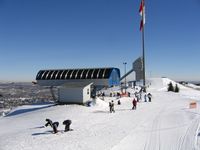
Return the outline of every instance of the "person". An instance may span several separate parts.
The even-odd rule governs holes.
[[[46,120],[47,124],[46,122],[45,127],[46,127],[50,125],[52,127],[53,127],[53,123],[52,120],[51,120],[47,118]]]
[[[118,105],[121,105],[121,101],[119,99],[118,101]]]
[[[147,94],[145,92],[144,97],[144,102],[147,102]]]
[[[132,109],[136,109],[137,105],[137,100],[134,98],[132,102],[133,106]]]
[[[110,102],[109,103],[110,113],[115,112],[114,108],[114,104],[113,100]]]
[[[59,122],[55,122],[52,124],[53,132],[56,133],[59,131],[57,129],[59,125]]]
[[[63,120],[63,125],[65,125],[65,129],[64,132],[70,131],[70,126],[72,122],[71,120],[65,120],[64,122]]]
[[[46,121],[47,123],[45,125],[46,127],[49,126],[53,128],[53,132],[56,133],[59,131],[57,129],[59,125],[59,122],[51,122],[53,121],[47,118]]]
[[[148,93],[148,96],[147,94],[149,101],[150,103],[151,101],[152,95],[150,94],[152,93]]]
[[[109,108],[111,114],[112,112],[112,105],[110,101],[109,103]]]
[[[115,112],[114,107],[114,101],[112,99],[111,104],[111,111],[114,112]]]

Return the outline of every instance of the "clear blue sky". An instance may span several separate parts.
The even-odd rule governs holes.
[[[127,71],[132,67],[132,62],[142,54],[141,43],[141,34],[139,30],[140,18],[138,10],[139,8],[140,0],[0,0],[0,80],[13,81],[30,81],[34,80],[37,73],[40,69],[57,69],[72,68],[95,67],[116,67],[121,69],[121,74],[124,75],[124,69],[123,62],[127,62]],[[145,44],[146,54],[146,72],[147,76],[156,77],[165,76],[175,80],[200,80],[200,0],[145,0],[146,4]]]

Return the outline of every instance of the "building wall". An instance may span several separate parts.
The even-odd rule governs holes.
[[[136,81],[141,81],[139,80],[143,79],[143,69],[142,58],[140,57],[134,61],[133,64],[133,70],[135,71],[136,75]]]
[[[109,82],[108,79],[74,79],[76,80],[70,79],[72,80],[37,80],[38,85],[43,86],[61,86],[65,84],[81,83],[81,84],[83,83],[87,85],[88,84],[93,83],[95,85],[109,86]]]
[[[90,100],[91,96],[91,85],[89,85],[83,88],[83,103],[85,103]]]
[[[59,102],[66,103],[78,103],[82,104],[83,102],[83,89],[82,87],[70,88],[66,87],[62,87],[60,88],[59,88],[58,92],[58,96]]]

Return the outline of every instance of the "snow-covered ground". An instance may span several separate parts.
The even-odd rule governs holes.
[[[180,93],[166,92],[167,85],[171,80],[164,78],[158,78],[149,80],[150,85],[147,91],[153,93],[152,102],[139,102],[136,110],[132,110],[132,98],[125,97],[121,98],[121,105],[117,105],[117,99],[106,97],[104,101],[97,99],[96,106],[88,107],[77,105],[41,105],[25,106],[19,107],[12,111],[8,116],[0,118],[0,125],[1,129],[0,134],[0,150],[52,150],[134,150],[200,150],[200,91],[199,91],[179,85],[180,89]],[[52,129],[49,127],[43,127],[45,123],[45,118],[49,118],[60,123],[58,128],[61,132],[52,135]],[[62,122],[67,119],[71,119],[72,123],[71,127],[73,131],[67,132],[63,132],[64,128]],[[115,113],[109,113],[108,102],[113,99],[115,103]],[[190,109],[189,104],[195,100],[197,103],[197,108]],[[132,89],[127,89],[131,92],[132,92]]]

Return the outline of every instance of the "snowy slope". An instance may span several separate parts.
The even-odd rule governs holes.
[[[88,107],[77,105],[66,105],[56,106],[50,105],[26,106],[20,107],[13,111],[9,116],[0,118],[0,125],[1,129],[0,136],[0,150],[34,150],[36,149],[49,150],[128,150],[200,150],[199,124],[200,118],[199,102],[200,98],[200,92],[189,88],[180,87],[180,93],[166,92],[167,82],[172,80],[161,78],[151,79],[151,85],[147,90],[153,94],[152,102],[139,102],[138,105],[137,110],[131,110],[132,104],[131,105],[132,98],[120,98],[122,105],[115,105],[116,112],[111,114],[109,113],[108,102],[112,99],[116,104],[118,99],[106,97],[104,102],[97,98],[96,106]],[[65,133],[61,132],[57,134],[52,134],[52,129],[49,127],[42,127],[45,123],[45,118],[49,118],[55,121],[59,121],[60,124],[58,130],[63,131],[64,127],[61,123],[67,119],[71,119],[73,131]],[[189,102],[197,101],[197,109],[189,109]]]

